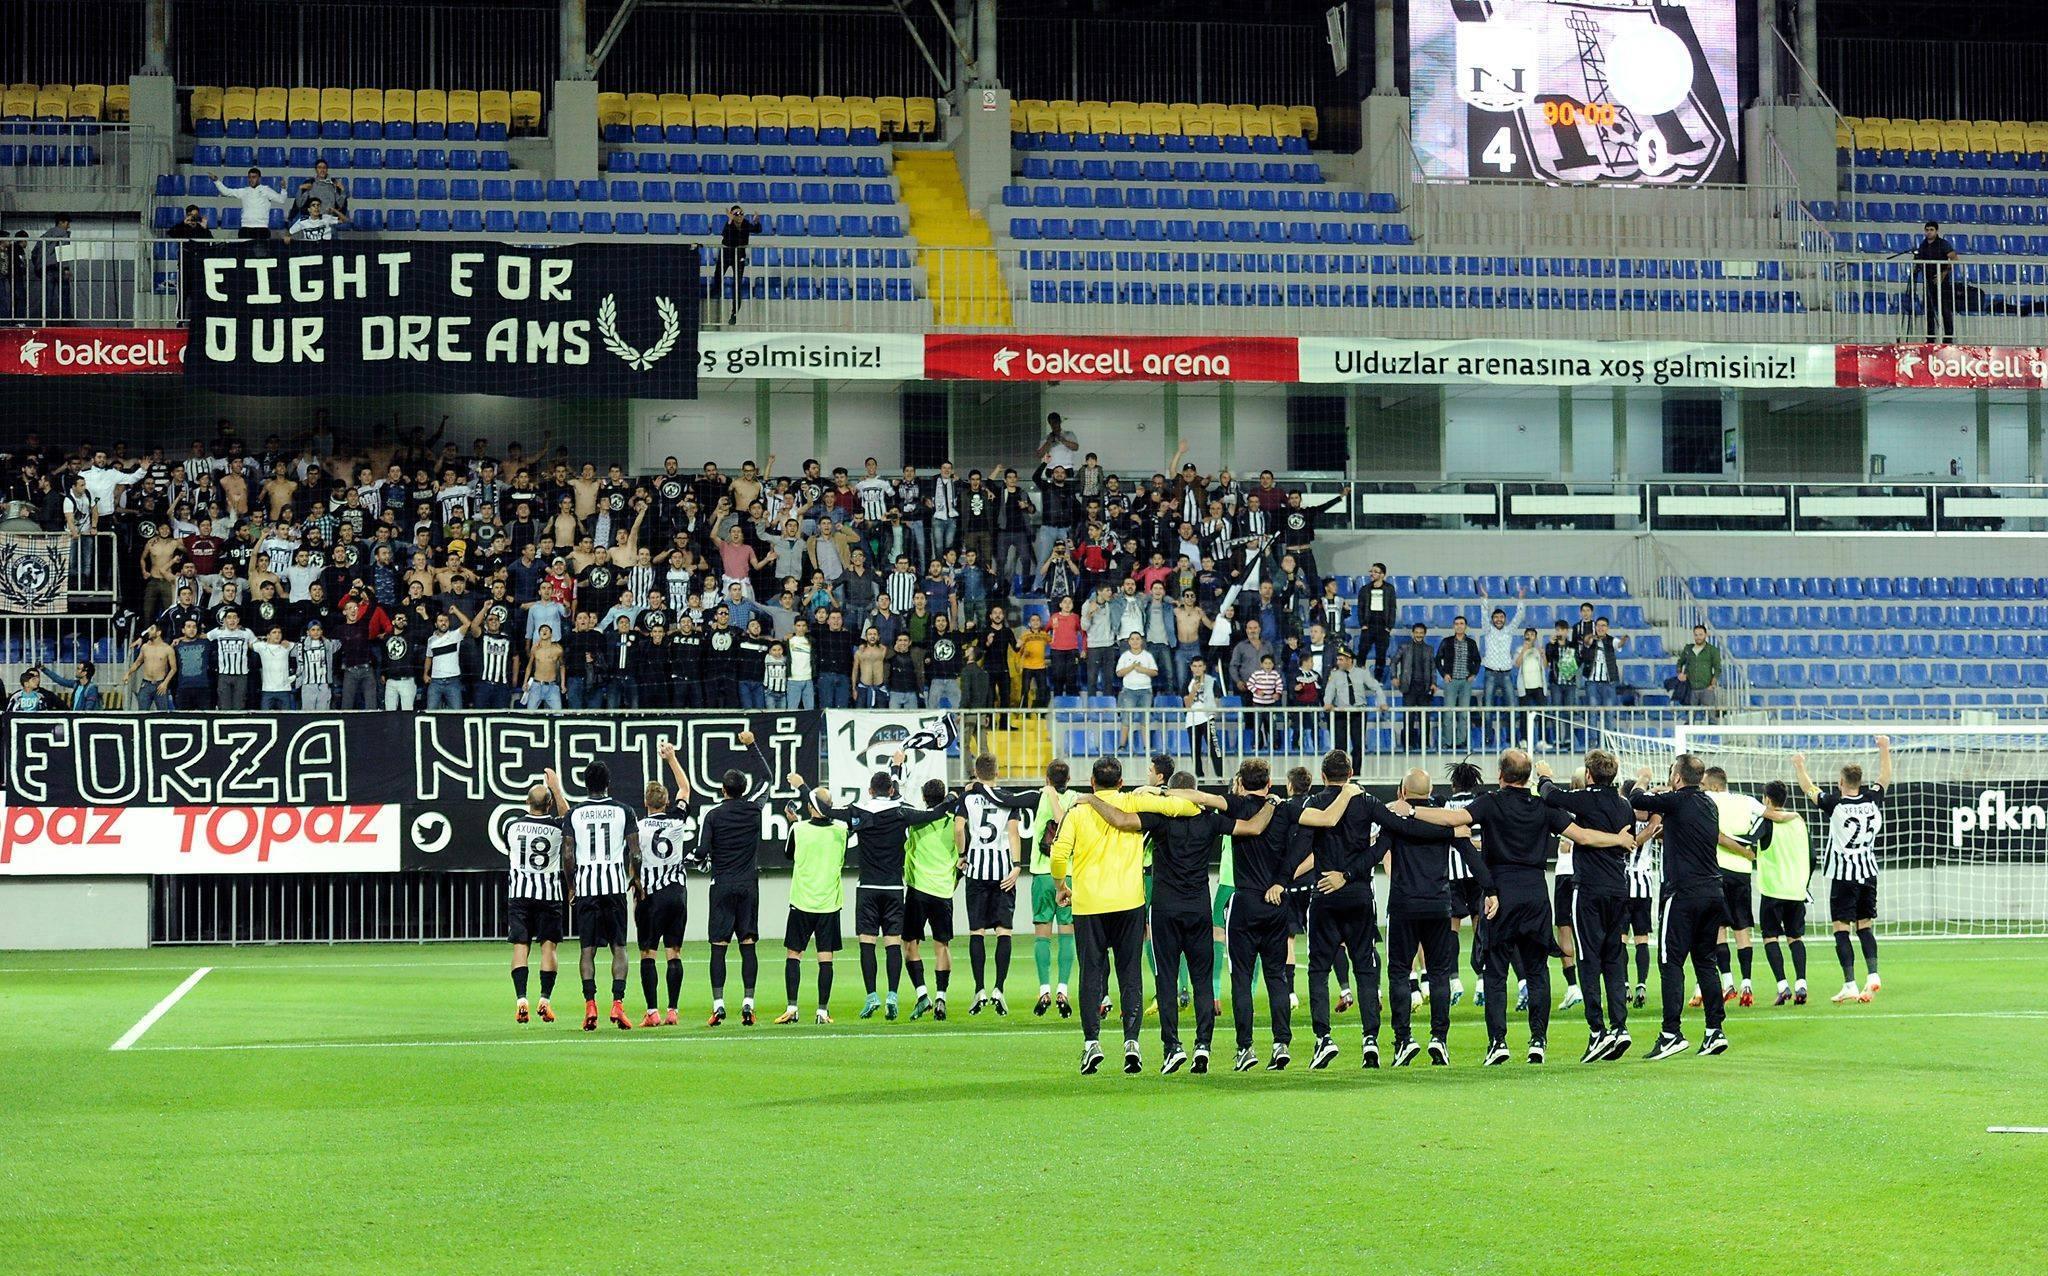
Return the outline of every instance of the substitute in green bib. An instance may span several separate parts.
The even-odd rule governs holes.
[[[1758,847],[1756,881],[1762,899],[1760,925],[1767,959],[1778,984],[1775,1005],[1806,1004],[1808,996],[1804,934],[1812,868],[1808,827],[1803,817],[1787,809],[1789,787],[1774,780],[1763,787],[1763,813],[1767,823]],[[1780,940],[1788,941],[1795,980],[1788,985]]]
[[[905,874],[906,895],[902,936],[905,962],[915,993],[912,1020],[931,1012],[936,1020],[946,1020],[951,967],[950,944],[954,929],[953,897],[958,883],[962,842],[956,819],[945,819],[912,826],[906,845]],[[935,778],[926,781],[921,792],[927,809],[937,809],[946,799],[945,781]],[[928,928],[934,945],[933,970],[936,994],[927,987],[920,944]]]
[[[802,952],[807,945],[815,944],[818,966],[816,1024],[832,1023],[828,1008],[833,980],[835,955],[841,946],[841,915],[844,903],[843,873],[848,841],[847,827],[814,813],[807,819],[799,819],[799,810],[793,803],[789,811],[793,833],[789,912],[785,934],[787,1010],[774,1021],[778,1024],[797,1023]],[[829,791],[818,791],[815,807],[829,806],[831,798]]]
[[[1066,813],[1080,798],[1066,792],[1071,777],[1068,763],[1055,758],[1045,769],[1046,784],[1039,799],[1031,835],[1032,911],[1034,926],[1034,960],[1041,988],[1033,1013],[1041,1017],[1056,1005],[1062,1018],[1072,1015],[1069,984],[1075,960],[1072,908],[1057,901],[1059,883],[1052,877],[1050,851]],[[1057,990],[1052,983],[1055,933],[1057,937],[1058,965]]]

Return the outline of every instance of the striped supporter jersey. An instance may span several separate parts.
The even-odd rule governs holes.
[[[1855,796],[1846,796],[1837,791],[1823,794],[1817,804],[1820,813],[1828,820],[1829,837],[1826,872],[1837,881],[1861,882],[1874,881],[1878,877],[1877,840],[1884,823],[1883,803],[1885,792],[1881,785],[1865,784]]]
[[[966,853],[966,877],[973,880],[998,881],[1010,873],[1013,866],[1009,831],[1018,814],[989,796],[970,789],[962,798],[962,815],[967,819]]]
[[[507,826],[505,835],[509,861],[508,896],[513,899],[529,899],[560,902],[563,898],[562,865],[563,827],[558,820],[522,813]]]
[[[626,846],[633,818],[625,806],[609,798],[596,798],[575,808],[568,817],[567,823],[574,840],[575,887],[578,897],[621,895],[627,892]]]
[[[670,811],[643,816],[638,823],[638,846],[640,858],[640,878],[642,890],[649,896],[670,885],[684,883],[686,879],[686,860],[692,848],[691,825],[686,816]]]

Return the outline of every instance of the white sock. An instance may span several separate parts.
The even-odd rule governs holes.
[[[923,984],[919,984],[915,990],[918,996],[922,997],[928,995],[927,986]]]
[[[1068,995],[1069,991],[1068,985],[1064,981],[1058,985],[1058,995],[1064,996]]]
[[[1354,994],[1353,989],[1349,987],[1344,987],[1341,991],[1341,996],[1348,998],[1353,998]]]
[[[1084,1042],[1084,1051],[1099,1050],[1099,1041],[1095,1039],[1089,1039]]]
[[[1451,990],[1455,994],[1462,994],[1464,988],[1461,979],[1453,978],[1450,983]]]
[[[1804,991],[1807,987],[1807,981],[1803,978],[1796,980],[1796,986],[1797,990]]]
[[[1052,990],[1050,985],[1042,984],[1040,990],[1041,996],[1049,994]]]
[[[1789,986],[1786,981],[1780,979],[1777,983],[1778,992],[1782,993],[1789,990]]]
[[[1741,987],[1743,991],[1752,991],[1752,981],[1748,977],[1741,980]]]
[[[742,1004],[742,1008],[752,1008],[754,1004],[753,997],[743,997]]]
[[[787,1004],[787,1013],[794,1015],[798,1013],[799,1006],[794,1001]]]
[[[724,1000],[720,997],[714,999],[713,1010],[721,1010],[725,1008]]]

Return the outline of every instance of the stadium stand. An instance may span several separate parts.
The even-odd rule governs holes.
[[[92,167],[100,164],[100,151],[94,141],[102,123],[126,121],[130,96],[126,85],[13,83],[0,92],[0,167]]]
[[[937,103],[930,97],[744,94],[609,92],[598,95],[600,136],[607,143],[678,144],[699,143],[773,147],[871,147],[882,141],[932,136],[936,129]]]

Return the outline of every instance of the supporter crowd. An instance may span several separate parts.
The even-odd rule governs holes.
[[[1621,639],[1591,612],[1542,641],[1503,606],[1473,634],[1404,626],[1383,564],[1349,597],[1319,571],[1317,525],[1337,498],[1308,500],[1265,470],[1253,479],[1202,471],[1182,448],[1166,471],[1135,482],[1107,472],[1054,414],[1030,463],[988,471],[801,464],[682,467],[673,456],[652,476],[572,458],[565,447],[460,447],[419,430],[369,452],[340,449],[321,419],[295,449],[275,437],[245,448],[227,423],[179,456],[102,451],[61,457],[31,436],[7,461],[7,494],[47,530],[117,530],[140,594],[126,687],[139,709],[1037,707],[1057,696],[1111,697],[1124,708],[1176,705],[1198,729],[1227,701],[1252,709],[1318,705],[1360,713],[1395,696],[1407,704],[1613,703]]]

